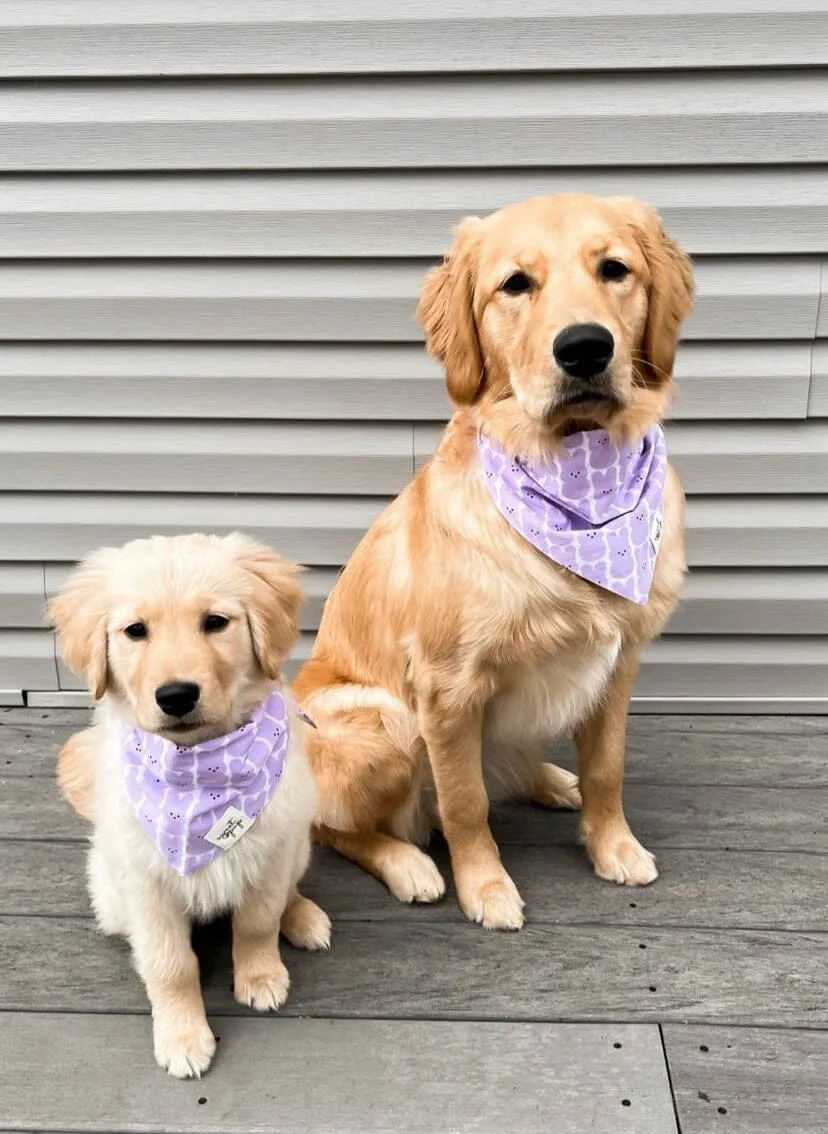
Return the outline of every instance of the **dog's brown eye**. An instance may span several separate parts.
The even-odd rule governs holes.
[[[533,282],[527,274],[521,271],[518,271],[509,276],[502,284],[500,290],[510,295],[518,295],[523,294],[531,290],[533,286]]]
[[[148,630],[146,624],[142,622],[136,622],[125,627],[124,632],[127,637],[134,641],[138,641],[146,639],[148,635]]]
[[[630,270],[622,261],[615,259],[605,259],[601,264],[599,269],[602,279],[609,281],[615,281],[624,279],[630,274]]]
[[[229,619],[224,616],[216,614],[211,614],[206,616],[203,622],[203,628],[206,633],[216,633],[226,628],[229,624]]]

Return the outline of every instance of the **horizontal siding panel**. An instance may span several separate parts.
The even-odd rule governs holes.
[[[124,422],[116,421],[22,421],[0,425],[0,490],[51,491],[104,491],[109,484],[121,491],[172,493],[242,493],[396,495],[412,476],[412,425],[358,424],[318,425],[308,423],[254,422],[237,425],[215,422],[196,424],[177,421]]]
[[[340,568],[323,568],[317,567],[304,572],[300,578],[300,584],[305,595],[305,601],[300,610],[299,619],[301,630],[316,631],[319,625],[324,604],[340,573]],[[67,579],[71,570],[71,564],[46,564],[45,569],[46,595],[50,598],[57,594]],[[42,625],[42,611],[35,621],[24,625]],[[2,582],[4,568],[0,567],[0,587]],[[42,589],[43,581],[43,572],[39,572]],[[41,595],[41,609],[43,600]]]
[[[700,568],[690,573],[685,583],[680,604],[668,626],[668,633],[691,634],[780,635],[828,635],[828,570],[766,570],[743,567],[724,570]]]
[[[680,604],[667,626],[667,634],[802,635],[828,634],[828,571],[791,569],[785,570],[738,568],[729,569],[697,568],[686,579]],[[338,568],[313,568],[301,576],[301,584],[307,599],[300,612],[301,630],[314,631],[318,628],[324,604],[339,575]],[[54,596],[66,580],[71,567],[63,564],[51,564],[46,567],[47,596]],[[25,625],[42,626],[42,599],[35,620]]]
[[[103,491],[112,484],[121,492],[196,493],[257,493],[389,496],[398,493],[411,480],[414,457],[420,466],[436,449],[442,429],[433,425],[269,423],[249,422],[242,425],[169,421],[19,421],[0,425],[0,491]],[[828,494],[828,424],[816,421],[805,423],[675,424],[668,429],[668,450],[688,493],[697,494]]]
[[[828,150],[828,87],[819,71],[657,72],[648,77],[617,75],[501,75],[496,82],[480,77],[431,77],[258,81],[175,80],[50,83],[37,86],[9,81],[0,88],[0,168],[5,170],[292,169],[541,166],[580,166],[810,163]]]
[[[180,344],[0,343],[0,379],[5,417],[144,418],[150,406],[154,418],[225,419],[400,420],[443,421],[450,411],[441,370],[426,354],[421,344],[212,344]],[[679,391],[673,413],[679,419],[801,419],[807,415],[812,347],[806,343],[687,342],[680,350],[676,369]]]
[[[0,255],[11,258],[216,257],[435,257],[443,252],[460,217],[470,214],[485,215],[513,201],[561,192],[583,192],[640,197],[657,205],[670,232],[693,254],[822,253],[828,228],[828,170],[824,167],[795,170],[780,168],[746,170],[711,167],[702,169],[522,170],[430,170],[224,175],[37,175],[0,177]]]
[[[197,531],[228,533],[240,529],[276,548],[285,557],[304,563],[335,567],[346,562],[360,538],[386,505],[386,500],[313,497],[289,498],[199,495],[158,497],[149,495],[0,493],[0,549],[11,561],[76,561],[103,544],[117,545],[133,538]]]
[[[77,560],[102,544],[120,544],[132,538],[192,531],[228,532],[240,529],[272,545],[285,556],[303,563],[335,568],[346,562],[364,532],[384,508],[386,501],[373,498],[211,496],[207,495],[161,496],[116,494],[65,494],[0,493],[0,549],[10,562],[56,562]],[[828,567],[828,498],[762,497],[693,497],[687,501],[688,555],[691,567]]]
[[[21,628],[42,626],[44,616],[44,569],[38,565],[13,564],[0,564],[0,628]]]
[[[18,261],[5,264],[0,280],[0,338],[55,339],[251,339],[327,341],[418,341],[414,312],[426,265],[415,263],[374,263],[356,266],[342,262],[305,264],[230,262],[204,264],[153,262],[67,263],[62,261],[31,263]],[[685,327],[689,339],[811,338],[814,334],[819,300],[820,262],[789,258],[701,259],[696,267],[698,294],[694,313]]]
[[[774,495],[828,493],[828,425],[818,422],[792,424],[773,422],[751,422],[731,425],[720,423],[683,423],[670,425],[667,431],[668,451],[688,493],[700,495],[730,495],[734,493]],[[418,469],[432,456],[439,442],[441,431],[440,426],[416,424],[415,429],[415,459]]]
[[[657,641],[646,650],[635,695],[645,698],[758,698],[779,699],[824,698],[828,683],[828,638],[812,637],[733,638],[668,636]],[[310,655],[314,636],[306,632],[293,654],[289,671],[291,678],[299,665]],[[60,664],[60,689],[82,689],[84,682]]]
[[[57,677],[52,636],[45,630],[0,629],[0,689],[13,691],[34,688],[55,689]]]
[[[376,0],[346,7],[332,0],[303,7],[281,0],[238,0],[232,5],[192,0],[155,0],[121,7],[99,0],[77,0],[69,5],[59,0],[7,0],[0,7],[0,77],[229,74],[307,74],[355,72],[492,71],[507,65],[514,71],[807,65],[824,62],[828,23],[824,10],[802,0],[722,0],[675,4],[670,12],[651,0],[624,0],[609,7],[598,0],[547,0],[517,7],[503,0],[456,0],[451,4],[422,0],[399,11]]]
[[[812,378],[808,414],[813,417],[828,417],[828,341],[818,341],[813,346]]]
[[[657,641],[645,651],[642,670],[635,692],[639,697],[732,698],[772,698],[776,699],[825,698],[828,687],[828,638],[813,637],[729,638],[668,636]]]
[[[828,567],[828,497],[709,497],[689,498],[687,502],[688,556],[690,566],[764,567],[769,566]]]

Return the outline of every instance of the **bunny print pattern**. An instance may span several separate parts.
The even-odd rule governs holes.
[[[667,469],[666,445],[662,428],[655,426],[635,445],[616,444],[603,429],[575,433],[563,438],[563,451],[542,464],[533,464],[508,455],[481,432],[478,437],[478,448],[485,484],[498,510],[515,530],[548,558],[596,585],[642,605],[648,600],[660,540],[662,503]]]
[[[136,818],[167,863],[181,875],[190,875],[206,866],[240,839],[273,796],[284,769],[290,734],[290,727],[285,697],[276,690],[253,714],[250,720],[233,733],[189,747],[180,746],[157,735],[134,728],[124,728],[122,739],[122,768],[124,788]]]

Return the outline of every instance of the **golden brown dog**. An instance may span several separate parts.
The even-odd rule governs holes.
[[[439,823],[448,842],[459,901],[467,916],[490,928],[517,929],[523,924],[522,899],[502,864],[488,822],[490,799],[527,798],[548,806],[579,806],[575,777],[543,761],[543,744],[553,735],[573,728],[577,742],[585,845],[599,876],[626,884],[647,884],[657,876],[653,859],[629,830],[622,806],[626,717],[642,648],[661,630],[676,600],[684,576],[683,492],[670,469],[663,499],[661,543],[648,602],[642,606],[600,588],[548,560],[511,528],[495,507],[484,485],[477,452],[478,430],[512,455],[537,461],[559,449],[566,434],[589,428],[606,429],[612,438],[636,442],[666,411],[680,325],[692,307],[691,265],[650,208],[632,200],[563,196],[529,201],[462,224],[443,263],[427,275],[419,311],[430,351],[445,367],[448,390],[457,408],[434,457],[364,537],[328,600],[313,655],[298,677],[295,691],[320,728],[308,741],[319,792],[318,837],[381,878],[402,901],[432,901],[445,891],[434,862],[415,846]],[[592,392],[574,389],[556,358],[552,344],[565,328],[598,324],[613,353]]]

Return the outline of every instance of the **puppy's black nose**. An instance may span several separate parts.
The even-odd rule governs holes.
[[[590,378],[604,371],[612,358],[614,351],[614,340],[612,335],[604,326],[594,323],[570,324],[555,337],[552,349],[555,360],[566,374],[574,378]]]
[[[155,700],[163,712],[169,716],[181,718],[185,716],[193,710],[200,698],[200,688],[198,684],[190,682],[171,681],[160,686],[155,690]]]

